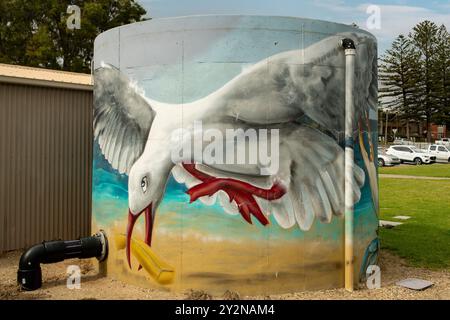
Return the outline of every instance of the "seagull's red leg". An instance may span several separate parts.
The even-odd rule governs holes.
[[[248,193],[261,198],[268,200],[274,200],[278,199],[284,195],[285,191],[284,187],[279,183],[274,183],[270,189],[265,189],[256,187],[248,183],[239,180],[227,178],[214,178],[206,181],[189,189],[188,192],[191,197],[191,203],[201,197],[206,195],[211,196],[220,190],[234,190],[238,194],[244,193]]]
[[[192,202],[203,196],[211,196],[220,190],[222,190],[228,194],[230,201],[235,201],[243,218],[249,223],[252,224],[251,215],[255,216],[261,224],[266,225],[269,223],[268,219],[264,215],[254,197],[258,197],[268,200],[275,200],[280,198],[285,194],[286,190],[280,183],[274,183],[270,189],[266,189],[260,188],[239,180],[228,178],[217,178],[209,175],[196,169],[194,164],[187,164],[183,163],[183,167],[198,180],[203,182],[189,189],[187,192],[190,196],[190,202]]]

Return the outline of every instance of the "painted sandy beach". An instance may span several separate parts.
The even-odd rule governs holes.
[[[229,240],[199,233],[193,233],[189,230],[172,233],[162,231],[168,219],[160,218],[155,227],[155,235],[152,242],[152,250],[162,260],[174,267],[176,276],[172,284],[160,285],[142,269],[138,271],[139,262],[132,256],[132,272],[127,266],[125,250],[117,250],[114,242],[110,243],[110,254],[107,265],[100,266],[109,276],[141,286],[179,292],[189,289],[206,290],[214,294],[221,294],[227,290],[232,290],[246,295],[284,293],[341,287],[344,279],[342,259],[344,253],[343,246],[339,246],[334,242],[313,241],[300,239],[275,241],[271,237],[269,228],[266,237],[260,240]],[[118,234],[123,234],[125,224],[117,222],[114,228],[106,230],[111,240]],[[132,237],[143,239],[143,228],[140,224]],[[337,244],[344,243],[340,240]],[[358,256],[363,254],[358,252]]]
[[[171,237],[167,236],[157,238],[152,247],[159,257],[174,267],[176,274],[175,280],[172,285],[162,286],[158,285],[144,270],[137,271],[138,261],[132,258],[133,271],[130,271],[126,263],[124,250],[112,251],[107,266],[108,274],[119,279],[126,279],[139,286],[166,288],[177,292],[187,289],[207,290],[212,293],[222,293],[229,289],[245,294],[268,293],[284,293],[319,288],[323,289],[341,286],[343,280],[342,249],[329,247],[325,250],[315,250],[314,245],[294,244],[270,244],[268,240],[261,244],[251,241],[242,246],[231,241],[205,242],[193,236],[179,237]]]

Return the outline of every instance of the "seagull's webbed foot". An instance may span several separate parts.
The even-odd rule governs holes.
[[[267,225],[269,222],[266,216],[264,215],[254,196],[268,200],[275,200],[280,198],[286,193],[286,189],[279,183],[274,183],[270,189],[265,189],[254,186],[248,183],[236,179],[226,178],[217,178],[204,173],[196,169],[194,164],[187,164],[183,163],[183,167],[192,175],[203,182],[189,189],[187,192],[189,194],[191,203],[204,196],[211,196],[220,190],[224,191],[228,195],[230,202],[235,201],[242,216],[248,223],[252,224],[251,215],[255,216],[262,225]]]

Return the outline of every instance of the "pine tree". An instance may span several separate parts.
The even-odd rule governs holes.
[[[381,62],[379,68],[379,79],[381,82],[379,90],[379,96],[381,105],[386,109],[397,114],[408,122],[416,117],[416,101],[413,99],[416,81],[414,73],[414,66],[419,64],[419,55],[415,52],[410,40],[403,35],[399,35],[395,40],[392,45],[381,58]]]
[[[425,118],[427,130],[427,141],[431,143],[431,133],[430,126],[434,118],[439,112],[439,106],[433,96],[434,83],[436,80],[433,65],[434,62],[433,57],[436,52],[438,29],[437,25],[430,21],[423,21],[415,26],[409,36],[410,40],[413,45],[416,52],[420,57],[420,63],[414,64],[412,65],[415,78],[415,87],[413,99],[415,100],[417,116]]]
[[[434,80],[433,85],[433,99],[439,110],[437,116],[435,117],[435,121],[440,124],[450,124],[450,35],[445,26],[442,24],[437,33],[437,40],[435,53],[433,57],[433,76]]]

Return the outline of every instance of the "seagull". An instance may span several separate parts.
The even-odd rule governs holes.
[[[364,115],[359,110],[376,109],[376,47],[372,37],[361,33],[344,33],[328,37],[304,49],[285,51],[266,58],[245,69],[216,91],[193,102],[181,104],[170,104],[151,99],[117,68],[104,63],[94,71],[94,135],[105,158],[119,173],[128,175],[128,188],[129,200],[126,255],[130,269],[130,242],[135,222],[141,214],[145,215],[145,243],[150,247],[156,210],[163,197],[167,181],[171,174],[178,183],[185,184],[191,202],[198,200],[208,205],[218,202],[229,215],[240,215],[248,223],[253,223],[253,218],[266,227],[270,222],[270,215],[283,228],[288,229],[296,226],[305,231],[310,229],[315,219],[328,224],[333,216],[342,217],[344,209],[344,151],[341,145],[344,128],[345,56],[340,44],[341,39],[351,37],[357,45],[355,87],[356,118]],[[275,172],[264,171],[259,161],[255,164],[229,164],[205,163],[191,154],[174,162],[171,156],[172,146],[184,143],[183,138],[174,140],[172,133],[181,127],[183,132],[192,131],[196,121],[201,121],[205,128],[213,128],[222,132],[228,129],[277,129],[279,137],[279,167]],[[363,169],[355,165],[353,178],[353,199],[356,204],[361,198],[360,188],[364,185],[365,173]],[[268,140],[273,141],[274,135],[269,135]]]

